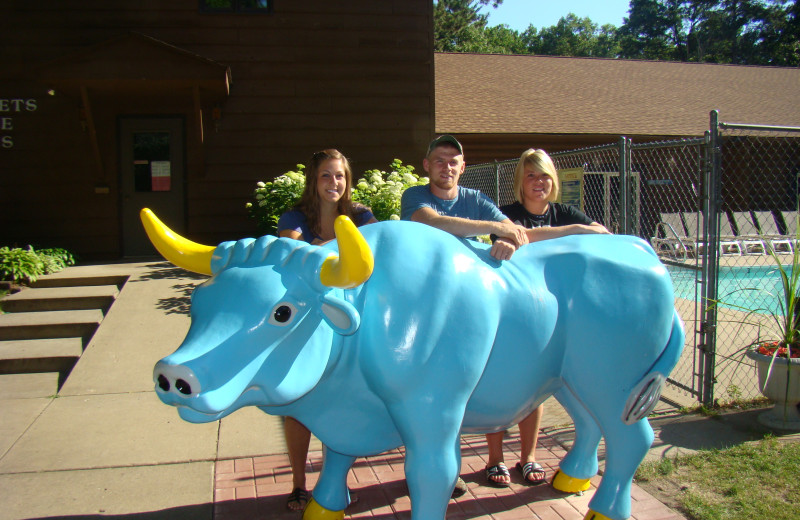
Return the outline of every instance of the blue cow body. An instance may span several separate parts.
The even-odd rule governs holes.
[[[313,498],[327,510],[340,511],[347,505],[346,474],[355,459],[406,445],[406,471],[414,520],[444,517],[449,496],[460,469],[460,433],[498,431],[517,423],[553,393],[576,421],[576,444],[561,464],[561,471],[574,479],[588,479],[597,472],[596,448],[602,435],[606,438],[608,458],[605,475],[590,507],[614,520],[630,516],[630,480],[653,439],[649,424],[630,410],[641,406],[640,389],[660,385],[678,360],[684,337],[675,309],[671,282],[667,271],[644,240],[627,236],[582,235],[525,245],[507,262],[492,260],[487,247],[413,222],[385,222],[359,228],[373,252],[375,269],[367,282],[350,289],[324,287],[319,280],[319,264],[338,247],[334,241],[322,247],[270,236],[221,244],[214,252],[213,277],[193,292],[191,328],[179,350],[156,365],[156,378],[184,382],[192,389],[177,391],[175,384],[156,389],[164,403],[178,406],[181,417],[194,423],[215,420],[241,407],[254,405],[271,414],[293,416],[306,425],[325,445],[325,464]],[[281,323],[286,307],[292,318]]]

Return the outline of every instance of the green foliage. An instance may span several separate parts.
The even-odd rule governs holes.
[[[65,250],[58,248],[35,250],[31,245],[25,249],[19,248],[0,247],[0,280],[9,281],[16,283],[29,283],[35,281],[39,276],[59,271],[68,266],[76,264],[72,254]]]
[[[352,193],[353,201],[369,206],[378,221],[399,219],[400,207],[400,198],[403,191],[410,186],[427,183],[427,178],[421,178],[415,174],[413,166],[403,164],[400,159],[394,159],[388,171],[372,170],[365,172],[362,179],[357,181]],[[296,171],[290,171],[269,182],[258,182],[253,195],[255,201],[246,203],[246,207],[251,217],[255,219],[261,233],[275,235],[277,230],[277,224],[281,214],[295,206],[301,197],[305,184],[304,165],[298,163]]]
[[[598,57],[614,58],[620,51],[615,27],[611,25],[599,27],[588,18],[580,18],[570,12],[566,17],[562,17],[555,26],[544,28],[538,32],[531,26],[526,34],[528,48],[532,54],[565,56]]]
[[[259,232],[265,235],[276,235],[278,220],[281,215],[297,204],[303,192],[305,185],[304,165],[297,163],[297,171],[289,171],[270,182],[258,182],[253,195],[255,202],[245,204],[251,217],[255,219]]]
[[[647,481],[651,481],[661,477],[670,476],[674,470],[674,465],[672,459],[668,458],[662,458],[655,462],[645,463],[641,464],[637,470],[635,478],[638,482]]]
[[[677,489],[681,490],[675,497],[680,502],[682,511],[688,518],[707,519],[750,520],[754,518],[764,518],[788,520],[796,518],[800,506],[800,442],[780,442],[774,438],[768,437],[756,443],[748,443],[723,450],[700,451],[696,454],[674,458],[668,463],[663,461],[642,463],[636,475],[636,481],[656,488]],[[668,480],[673,486],[666,485]]]
[[[44,265],[44,274],[47,274],[57,272],[69,266],[75,265],[76,261],[73,255],[67,250],[60,248],[46,248],[37,250],[37,254],[41,257]]]
[[[502,0],[438,0],[434,5],[434,50],[438,52],[484,52],[475,50],[469,51],[464,49],[474,45],[474,39],[483,32],[487,25],[488,15],[478,13],[482,8],[490,4],[495,8],[502,3]]]
[[[353,191],[353,200],[370,207],[377,220],[381,221],[390,220],[400,220],[400,200],[402,194],[408,187],[427,183],[427,178],[420,179],[414,172],[414,167],[409,165],[403,165],[401,159],[394,159],[390,166],[389,171],[371,170],[365,172]]]
[[[438,0],[434,5],[434,34],[436,51],[505,54],[525,54],[706,62],[736,64],[785,66],[800,66],[800,9],[796,0],[631,0],[627,17],[619,28],[609,24],[599,27],[588,18],[581,18],[570,12],[555,25],[537,30],[532,24],[521,33],[504,25],[488,27],[488,15],[481,10],[499,3],[488,0]]]

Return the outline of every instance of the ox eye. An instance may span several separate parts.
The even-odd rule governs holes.
[[[272,325],[283,326],[287,325],[292,322],[293,316],[297,310],[291,303],[284,302],[275,306],[269,321]]]

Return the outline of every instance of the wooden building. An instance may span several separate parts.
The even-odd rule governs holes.
[[[412,164],[421,156],[434,131],[432,11],[431,0],[350,0],[342,3],[323,0],[76,0],[68,2],[9,0],[0,6],[0,245],[62,246],[87,260],[132,257],[153,253],[139,225],[138,210],[150,206],[173,228],[193,240],[210,244],[254,234],[256,228],[244,209],[258,180],[269,180],[307,161],[314,151],[334,146],[351,158],[356,175],[370,168],[385,168],[396,157]]]
[[[9,0],[0,4],[0,245],[61,246],[88,261],[153,254],[138,221],[139,208],[149,206],[179,233],[208,245],[257,233],[245,209],[257,181],[271,179],[305,162],[319,149],[335,146],[351,158],[356,175],[370,168],[384,168],[396,157],[420,169],[423,150],[434,134],[453,133],[464,143],[468,165],[517,158],[524,148],[539,147],[555,152],[617,142],[624,135],[638,142],[703,136],[715,108],[727,122],[800,126],[800,69],[581,58],[433,53],[432,0],[351,0],[343,3],[320,0],[75,0],[70,2]]]

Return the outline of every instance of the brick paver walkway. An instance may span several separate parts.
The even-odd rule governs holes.
[[[514,520],[519,519],[563,520],[582,520],[588,509],[588,503],[600,481],[599,476],[592,479],[593,487],[581,496],[561,494],[548,485],[526,486],[520,474],[513,469],[519,453],[518,434],[510,434],[506,437],[504,449],[512,477],[511,487],[498,489],[485,485],[484,471],[487,451],[485,437],[476,435],[464,436],[462,440],[462,476],[470,489],[463,497],[449,501],[447,520],[476,519]],[[286,454],[217,461],[215,476],[215,520],[248,520],[252,519],[299,520],[302,515],[287,510],[285,504],[291,485],[291,473]],[[410,518],[410,505],[403,469],[403,448],[375,456],[358,459],[348,478],[348,485],[359,497],[346,511],[346,519],[406,520]],[[634,484],[632,495],[632,519],[637,520],[684,520],[682,516],[670,509]],[[537,449],[537,460],[546,468],[550,480],[565,452],[550,436],[541,433]],[[321,466],[322,452],[311,452],[307,469],[307,482],[310,490],[316,483]]]

